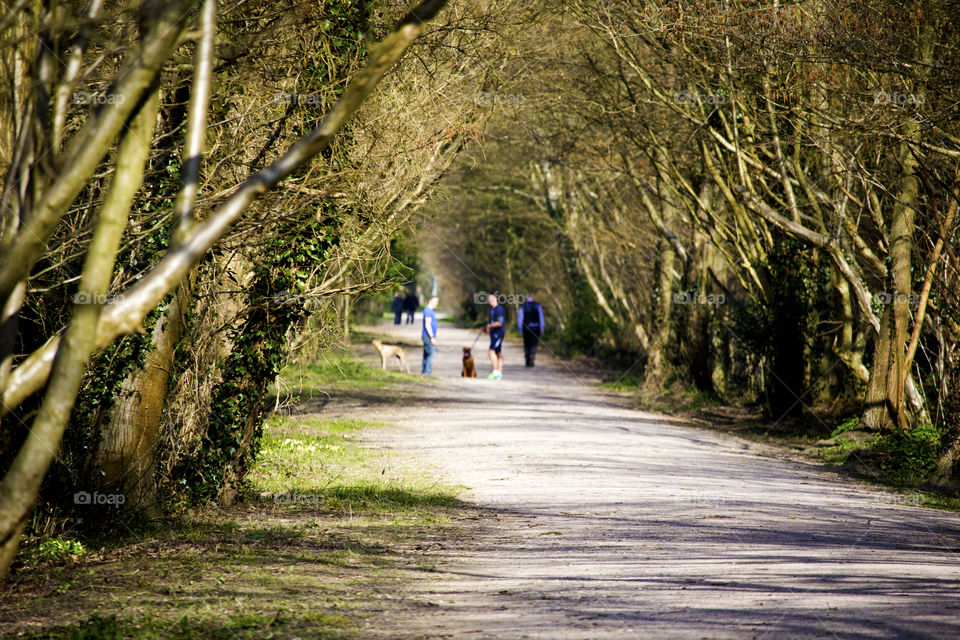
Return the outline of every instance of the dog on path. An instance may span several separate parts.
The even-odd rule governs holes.
[[[386,345],[380,339],[376,339],[371,342],[380,354],[382,369],[386,371],[386,363],[388,358],[395,357],[399,360],[401,366],[406,373],[410,373],[407,365],[404,352],[401,346],[393,345]]]
[[[469,377],[476,378],[477,376],[474,360],[471,353],[471,347],[463,347],[463,362],[462,377]]]

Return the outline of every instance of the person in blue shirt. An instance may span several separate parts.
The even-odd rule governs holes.
[[[542,306],[534,301],[533,297],[528,295],[523,305],[519,307],[517,319],[517,326],[523,338],[524,346],[525,366],[533,367],[538,346],[544,330],[544,319]]]
[[[435,311],[439,302],[437,297],[431,297],[423,311],[422,338],[424,346],[421,373],[424,375],[432,375],[433,362],[436,351],[438,322]]]
[[[502,346],[506,329],[506,312],[504,307],[500,305],[496,294],[489,294],[488,301],[490,306],[489,315],[489,322],[485,327],[490,336],[489,355],[493,371],[489,374],[488,379],[497,380],[501,379],[503,366]]]

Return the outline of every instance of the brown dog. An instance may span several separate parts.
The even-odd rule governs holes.
[[[463,362],[462,377],[469,377],[476,378],[477,374],[475,368],[474,360],[471,354],[471,347],[463,347]]]
[[[404,371],[409,373],[409,369],[407,365],[403,349],[399,346],[393,345],[384,345],[381,340],[374,339],[372,343],[380,354],[382,369],[386,370],[386,362],[389,357],[397,357]]]

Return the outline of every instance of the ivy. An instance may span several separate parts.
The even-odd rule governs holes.
[[[285,225],[254,252],[253,260],[256,265],[252,282],[244,295],[244,315],[228,333],[231,350],[221,366],[220,379],[213,392],[209,418],[201,449],[197,454],[181,461],[174,470],[174,483],[185,490],[187,498],[195,504],[216,500],[229,483],[239,489],[259,450],[264,416],[264,400],[268,389],[284,364],[287,330],[301,322],[306,314],[306,292],[310,284],[308,276],[314,265],[325,260],[339,240],[334,225],[320,223],[311,217],[310,222]]]

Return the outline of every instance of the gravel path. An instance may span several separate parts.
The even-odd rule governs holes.
[[[537,367],[525,370],[520,346],[508,343],[503,381],[459,379],[460,347],[471,343],[475,334],[442,326],[435,376],[441,383],[424,387],[422,401],[405,410],[397,428],[375,434],[377,444],[405,451],[440,468],[448,481],[470,487],[464,498],[489,510],[478,542],[447,551],[435,580],[425,582],[394,608],[384,637],[437,638],[960,638],[960,515],[911,506],[894,494],[848,481],[817,466],[762,457],[751,446],[724,435],[682,426],[667,417],[624,409],[596,389],[594,380],[572,373],[562,362],[540,357]],[[406,340],[417,339],[420,325],[392,327],[385,329]],[[476,358],[481,377],[490,372],[482,337]],[[419,368],[418,352],[410,361]]]

